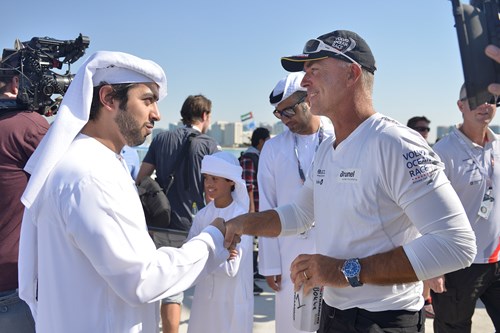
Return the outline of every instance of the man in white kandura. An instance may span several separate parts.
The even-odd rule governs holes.
[[[333,127],[328,118],[311,115],[306,89],[300,86],[304,73],[300,72],[290,74],[278,82],[270,95],[270,103],[275,107],[274,114],[289,129],[267,141],[261,153],[258,177],[260,205],[262,210],[272,209],[278,206],[290,203],[295,195],[303,185],[311,170],[315,152],[324,139],[333,135]],[[259,272],[266,277],[268,285],[276,291],[275,300],[275,328],[277,333],[300,332],[293,325],[293,283],[290,278],[290,267],[293,260],[301,253],[316,253],[315,240],[315,228],[298,235],[274,237],[259,237]]]
[[[102,51],[90,56],[79,70],[67,91],[55,121],[27,164],[25,169],[32,175],[21,200],[26,207],[21,231],[19,267],[19,294],[31,308],[38,333],[77,332],[121,333],[126,332],[157,332],[159,322],[159,300],[190,287],[203,272],[215,268],[228,257],[229,253],[222,247],[224,225],[218,221],[179,249],[166,247],[156,248],[147,230],[143,209],[134,182],[120,153],[125,144],[132,146],[140,145],[152,131],[155,122],[160,119],[158,101],[166,95],[166,78],[162,69],[154,62],[123,53]]]

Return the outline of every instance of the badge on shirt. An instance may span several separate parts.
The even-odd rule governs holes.
[[[485,193],[479,209],[478,214],[481,218],[488,219],[489,216],[494,204],[494,197],[492,197],[492,187],[489,187],[487,191]]]

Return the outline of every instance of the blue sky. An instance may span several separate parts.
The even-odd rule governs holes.
[[[159,127],[178,121],[180,108],[187,95],[202,93],[213,101],[213,120],[238,121],[241,114],[252,111],[257,122],[276,123],[268,98],[270,92],[279,79],[287,74],[280,64],[280,57],[300,53],[307,40],[337,29],[352,30],[361,35],[370,46],[377,62],[378,69],[375,75],[374,101],[375,109],[404,123],[412,116],[424,115],[431,119],[431,142],[439,125],[450,125],[461,121],[461,114],[455,106],[463,76],[450,0],[401,1],[397,0],[374,1],[366,0],[339,1],[335,0],[297,1],[268,0],[238,1],[151,0],[135,1],[124,0],[46,1],[27,0],[16,3],[9,1],[2,5],[2,31],[0,35],[0,48],[11,48],[16,38],[25,41],[35,37],[47,36],[58,39],[74,39],[81,33],[90,37],[91,43],[87,55],[99,50],[122,51],[156,61],[165,69],[168,81],[168,96],[160,104],[162,118]],[[76,72],[83,58],[72,66],[71,73]]]

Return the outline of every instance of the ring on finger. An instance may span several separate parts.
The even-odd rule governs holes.
[[[305,269],[303,272],[303,276],[304,276],[306,280],[309,280],[309,277],[307,275]]]

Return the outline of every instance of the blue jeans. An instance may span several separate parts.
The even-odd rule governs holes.
[[[0,292],[0,332],[13,332],[20,333],[35,332],[35,323],[28,305],[24,301],[19,298],[17,290],[12,290],[10,291]]]

